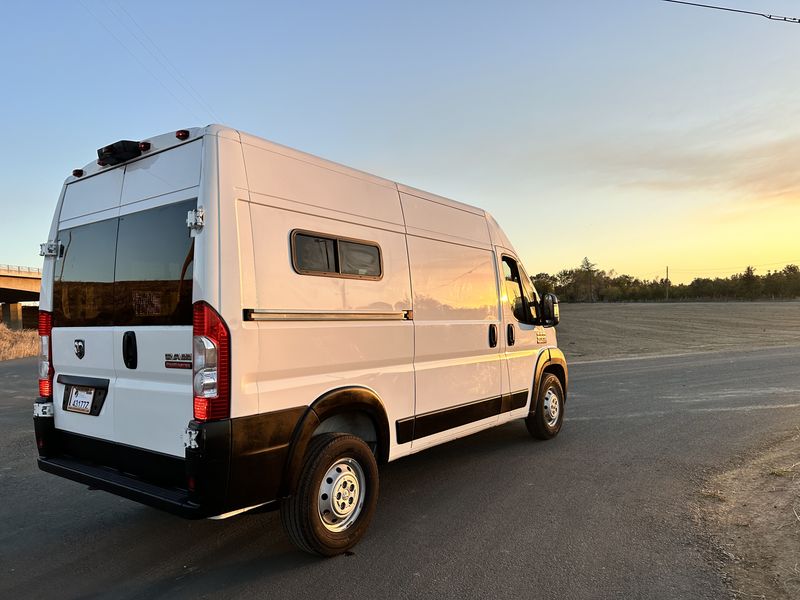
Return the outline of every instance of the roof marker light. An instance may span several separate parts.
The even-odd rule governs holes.
[[[140,151],[144,152],[150,150],[151,146],[150,142],[144,141],[140,142],[139,142],[138,146]]]
[[[185,140],[189,138],[190,134],[189,130],[177,130],[175,134],[176,138],[180,140]]]
[[[81,169],[74,169],[72,172],[72,176],[78,178],[82,177],[84,173],[85,172]]]

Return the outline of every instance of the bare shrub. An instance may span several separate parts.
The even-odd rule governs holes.
[[[0,323],[0,361],[32,356],[36,356],[39,351],[39,345],[38,334],[36,330],[9,330],[5,324]]]

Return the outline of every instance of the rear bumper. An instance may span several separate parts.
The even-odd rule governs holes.
[[[68,457],[58,457],[50,458],[40,457],[37,464],[41,470],[99,489],[187,518],[194,519],[212,516],[206,509],[190,500],[188,490],[172,489],[152,484],[109,468],[90,464]]]
[[[308,407],[301,407],[257,415],[203,423],[191,420],[187,429],[187,444],[184,457],[177,457],[56,429],[52,410],[46,408],[44,398],[35,404],[34,423],[39,456],[38,465],[41,470],[188,518],[205,518],[240,509],[273,502],[278,499],[283,488],[285,465],[291,438],[298,422]]]

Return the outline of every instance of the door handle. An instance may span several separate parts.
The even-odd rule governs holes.
[[[515,343],[515,330],[513,324],[507,324],[507,345],[512,347]]]
[[[123,359],[126,367],[130,369],[137,369],[138,355],[135,332],[131,331],[124,332],[122,343],[122,349]]]
[[[489,344],[491,348],[496,347],[498,342],[498,333],[496,324],[489,324]]]

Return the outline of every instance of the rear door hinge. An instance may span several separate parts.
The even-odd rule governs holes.
[[[62,255],[62,247],[59,241],[49,241],[45,243],[40,244],[40,256],[47,257],[58,257]]]
[[[205,213],[204,208],[201,206],[187,212],[187,226],[191,231],[190,235],[194,237],[201,231],[204,225],[204,217]]]

